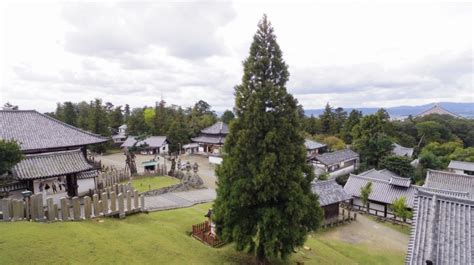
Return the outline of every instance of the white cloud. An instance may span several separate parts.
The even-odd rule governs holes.
[[[441,4],[437,3],[370,4],[272,3],[189,2],[171,3],[56,3],[37,4],[26,3],[3,5],[1,10],[0,59],[0,104],[9,101],[25,109],[54,110],[56,102],[87,100],[99,97],[118,105],[128,103],[134,106],[152,105],[163,95],[167,103],[188,106],[200,99],[206,100],[217,110],[231,109],[234,104],[233,89],[240,81],[242,73],[242,62],[247,55],[258,21],[265,12],[273,24],[285,59],[290,67],[290,80],[288,88],[306,108],[321,108],[328,101],[337,106],[377,106],[412,105],[438,101],[473,101],[472,3]]]

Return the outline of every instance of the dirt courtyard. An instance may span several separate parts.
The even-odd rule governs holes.
[[[344,241],[351,244],[365,244],[371,246],[376,246],[383,249],[389,249],[399,251],[406,252],[409,240],[409,236],[368,218],[361,214],[357,215],[357,220],[345,225],[329,230],[322,235],[327,238]]]
[[[202,178],[205,186],[209,188],[216,189],[216,177],[214,172],[215,166],[209,163],[207,157],[199,155],[188,155],[184,154],[180,155],[181,163],[186,163],[188,160],[191,164],[198,163],[199,167],[198,175]],[[125,168],[125,155],[122,153],[117,153],[109,155],[101,156],[96,156],[96,160],[100,160],[104,166],[112,166],[118,169],[122,169]],[[154,155],[146,155],[136,154],[136,163],[138,172],[140,173],[144,171],[143,162],[148,161],[154,158]],[[158,157],[159,164],[166,163],[168,170],[171,166],[171,162],[166,159],[162,157]]]

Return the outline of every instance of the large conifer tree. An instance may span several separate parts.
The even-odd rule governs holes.
[[[235,107],[237,119],[231,124],[224,148],[225,154],[222,165],[217,169],[218,181],[217,196],[214,206],[214,219],[218,233],[224,240],[234,241],[238,250],[246,250],[255,255],[259,263],[265,263],[268,257],[279,257],[284,258],[296,248],[304,243],[308,232],[317,228],[322,218],[322,212],[316,195],[311,192],[311,181],[315,178],[312,169],[306,162],[306,156],[303,139],[300,132],[301,123],[296,100],[287,92],[285,87],[289,74],[271,25],[265,15],[259,24],[250,49],[250,55],[244,62],[244,73],[241,84],[235,87],[236,103]]]

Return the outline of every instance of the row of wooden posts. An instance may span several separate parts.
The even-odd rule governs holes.
[[[354,219],[355,221],[357,217],[357,213],[356,212],[352,212],[343,208],[341,208],[342,210],[342,215],[338,215],[336,218],[332,218],[324,221],[323,225],[321,226],[326,227],[330,227],[341,224],[353,221]],[[347,211],[347,215],[346,217],[346,213]]]
[[[113,216],[124,218],[130,214],[145,211],[145,199],[143,195],[139,195],[138,190],[132,190],[130,184],[121,184],[106,188],[100,195],[95,193],[92,197],[86,196],[82,198],[82,208],[81,205],[81,200],[78,196],[70,199],[64,197],[60,199],[60,204],[55,204],[52,197],[46,200],[46,207],[43,203],[43,194],[34,194],[24,200],[19,200],[7,198],[0,200],[3,221],[18,221],[23,220],[40,221],[76,221],[100,217]]]
[[[129,181],[131,176],[129,170],[125,169],[118,170],[113,168],[111,170],[103,172],[100,173],[98,179],[100,184],[101,182],[102,184],[102,188],[109,187],[114,186],[112,185],[118,184],[122,182]]]

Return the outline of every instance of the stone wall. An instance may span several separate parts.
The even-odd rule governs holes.
[[[188,190],[204,188],[203,185],[203,181],[197,174],[193,174],[189,173],[185,174],[181,171],[177,171],[175,175],[175,177],[176,177],[181,180],[181,183],[170,186],[144,192],[142,195],[147,196],[155,196],[160,195],[166,193],[173,192],[186,191]]]

